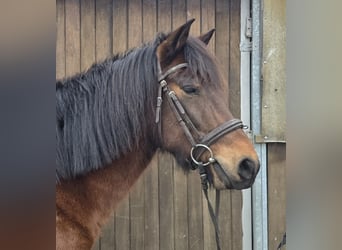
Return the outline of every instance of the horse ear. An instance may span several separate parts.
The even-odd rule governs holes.
[[[166,35],[166,39],[161,43],[157,49],[157,54],[158,58],[161,63],[171,62],[174,58],[183,48],[189,35],[190,28],[195,19],[191,19],[181,26],[175,30]]]
[[[203,34],[197,38],[199,39],[207,45],[208,45],[209,42],[212,37],[214,32],[215,32],[215,29],[213,29],[208,32],[204,34]]]

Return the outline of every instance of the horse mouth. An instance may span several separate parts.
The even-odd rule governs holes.
[[[240,190],[250,188],[254,182],[255,178],[255,177],[248,180],[239,181],[235,181],[226,171],[219,162],[216,161],[216,162],[212,164],[212,170],[215,171],[215,172],[217,176],[220,181],[224,186],[217,189],[231,189]]]

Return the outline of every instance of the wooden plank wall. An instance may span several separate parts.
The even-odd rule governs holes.
[[[278,245],[282,241],[284,233],[286,232],[286,144],[280,143],[271,143],[267,145],[268,155],[268,212],[268,232],[268,245],[269,249],[277,249]],[[285,250],[287,246],[283,246],[280,250]]]
[[[286,143],[280,143],[286,141],[285,133],[286,121],[286,107],[285,103],[286,95],[286,74],[285,70],[286,56],[286,0],[275,1],[269,0],[264,0],[263,5],[263,42],[262,75],[263,79],[262,94],[262,136],[267,135],[269,140],[274,142],[267,144],[268,168],[268,243],[269,249],[276,249],[281,241],[286,230]],[[281,250],[285,250],[285,245]]]
[[[87,69],[92,63],[111,55],[139,45],[143,42],[153,40],[158,31],[168,32],[182,24],[190,18],[197,18],[191,30],[191,34],[196,36],[212,28],[216,28],[216,34],[210,43],[209,48],[217,55],[222,66],[225,78],[229,81],[231,110],[236,117],[240,117],[240,56],[239,52],[240,30],[240,1],[234,0],[128,0],[57,0],[56,16],[57,34],[56,59],[56,78],[69,76],[81,70]],[[212,250],[216,248],[214,232],[208,212],[206,201],[203,199],[199,177],[195,171],[186,176],[177,165],[172,156],[168,154],[156,154],[148,169],[136,184],[128,197],[124,200],[107,225],[103,230],[101,237],[92,248],[98,250],[114,249],[121,250],[140,250],[175,249],[179,250],[194,249]],[[233,250],[242,249],[242,241],[241,212],[242,200],[240,191],[223,191],[221,195],[221,202],[219,222],[222,236],[222,249]],[[210,199],[215,203],[215,192],[210,190]]]
[[[286,142],[286,58],[286,0],[275,1],[269,0],[264,0],[263,9],[263,28],[262,75],[263,79],[262,90],[261,129],[262,136],[268,136],[266,142]]]

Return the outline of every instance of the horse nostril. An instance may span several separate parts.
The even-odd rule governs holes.
[[[247,180],[252,179],[256,170],[256,164],[251,160],[247,158],[243,160],[239,163],[238,173],[242,179]]]

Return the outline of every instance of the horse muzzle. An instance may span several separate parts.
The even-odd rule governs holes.
[[[233,174],[227,170],[226,164],[224,164],[219,160],[215,161],[211,166],[210,164],[210,170],[212,177],[210,178],[213,185],[216,189],[235,189],[239,190],[244,189],[251,187],[255,180],[257,174],[259,170],[260,166],[259,162],[248,158],[245,158],[240,161],[237,167],[237,174]]]

